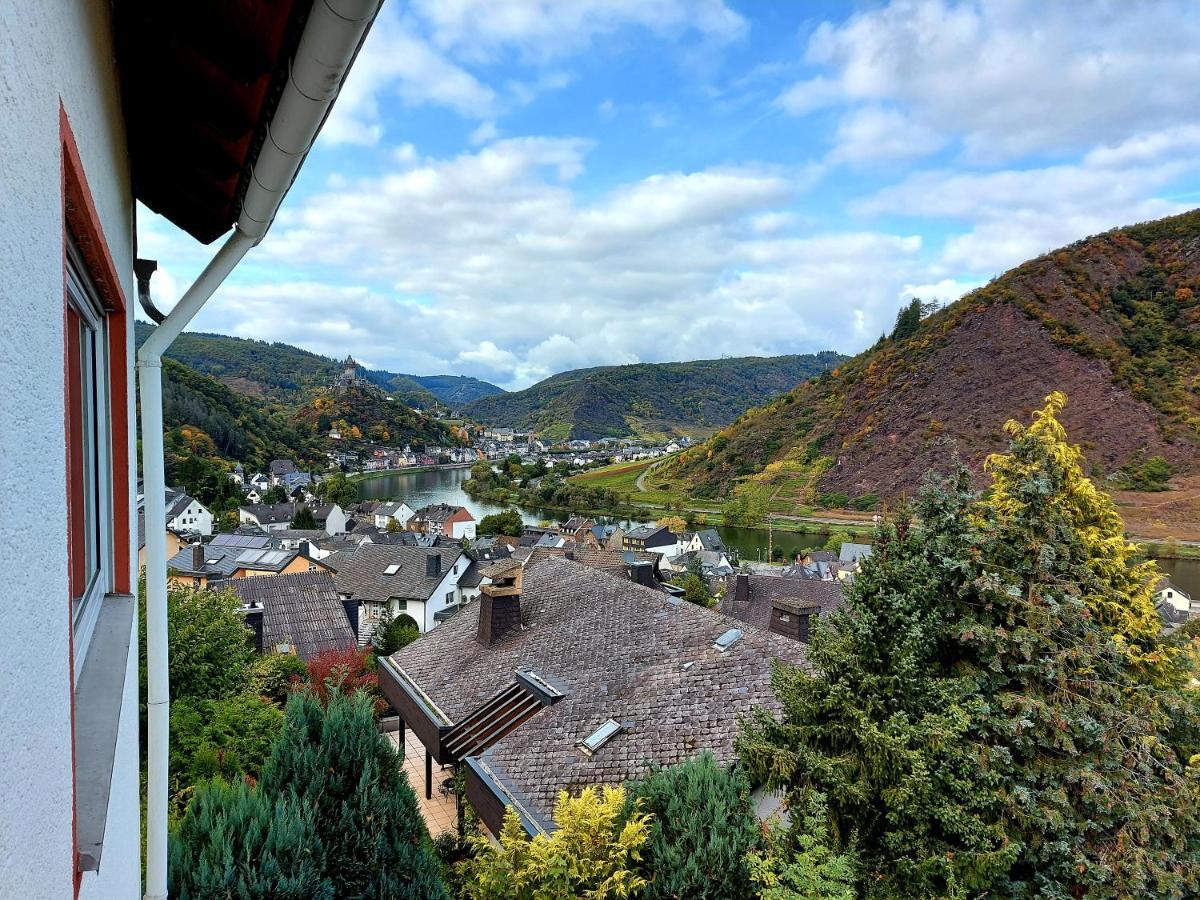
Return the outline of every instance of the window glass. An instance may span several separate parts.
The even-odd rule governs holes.
[[[77,251],[72,244],[68,253],[66,354],[67,358],[66,406],[67,412],[69,542],[71,555],[70,583],[76,664],[80,669],[102,597],[111,590],[111,471],[109,463],[108,369],[106,319],[94,289],[84,271]]]

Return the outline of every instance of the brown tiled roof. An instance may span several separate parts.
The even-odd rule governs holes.
[[[481,569],[479,574],[483,577],[494,579],[500,577],[513,570],[522,568],[520,562],[510,557],[495,562]]]
[[[649,760],[669,765],[708,748],[724,763],[732,760],[738,717],[755,708],[778,709],[769,685],[771,658],[806,666],[803,643],[740,624],[712,610],[669,598],[665,594],[565,559],[547,558],[531,561],[524,571],[521,601],[523,628],[487,647],[476,640],[480,603],[474,603],[389,659],[454,722],[461,721],[513,682],[517,668],[529,668],[567,695],[491,746],[480,759],[508,790],[541,819],[548,822],[558,791],[594,784],[617,784],[643,773]],[[611,717],[626,728],[589,758],[577,749],[577,744]],[[714,639],[736,626],[745,632],[725,653],[713,648]]]
[[[836,608],[843,603],[843,586],[840,582],[753,574],[746,576],[749,580],[749,602],[738,602],[734,601],[737,575],[728,575],[725,580],[725,592],[719,608],[725,614],[764,629],[769,627],[772,606],[777,599],[803,604],[814,604],[823,614]]]
[[[463,553],[460,547],[421,548],[397,545],[369,544],[362,545],[344,561],[338,559],[335,580],[338,591],[357,600],[387,601],[392,598],[427,600],[437,586]],[[427,577],[427,556],[436,555],[441,557],[439,573],[434,577]],[[400,565],[399,571],[391,575],[383,574],[390,565]]]
[[[235,592],[244,604],[257,603],[263,607],[263,648],[268,652],[279,644],[292,644],[301,658],[307,660],[325,650],[355,648],[357,641],[331,576],[323,572],[306,572],[273,576],[236,579],[223,583],[222,588]]]

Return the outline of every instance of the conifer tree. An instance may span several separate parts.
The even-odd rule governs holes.
[[[334,886],[322,874],[323,848],[313,823],[313,810],[304,806],[293,794],[285,794],[272,803],[241,781],[229,785],[219,781],[200,785],[177,830],[171,835],[169,869],[169,895],[184,900],[226,900],[230,898],[273,898],[277,900],[334,900]]]
[[[1056,416],[1062,400],[1053,396],[1028,430],[1010,424],[1011,451],[988,464],[999,483],[990,501],[979,501],[963,468],[944,485],[926,489],[916,509],[919,525],[903,514],[879,529],[874,554],[847,593],[848,607],[818,628],[810,656],[818,673],[780,667],[773,683],[785,710],[781,724],[762,715],[742,736],[738,748],[753,775],[788,790],[795,809],[817,790],[827,797],[834,848],[852,850],[860,865],[860,892],[876,896],[1195,896],[1200,887],[1196,777],[1188,762],[1198,749],[1195,693],[1145,675],[1183,669],[1183,655],[1171,658],[1145,626],[1139,609],[1144,572],[1115,537],[1104,503],[1074,464]]]
[[[736,900],[753,896],[746,855],[760,845],[760,832],[750,799],[750,786],[743,773],[722,767],[708,751],[670,768],[655,767],[644,779],[632,783],[626,788],[631,802],[640,804],[640,810],[650,816],[651,829],[645,849],[644,872],[649,882],[641,895],[649,900],[687,897],[696,900]]]

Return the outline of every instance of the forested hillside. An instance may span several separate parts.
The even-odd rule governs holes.
[[[328,387],[342,371],[342,363],[284,343],[260,341],[211,333],[185,332],[176,339],[167,355],[202,373],[213,376],[240,394],[295,402],[308,392]],[[479,397],[502,392],[499,387],[473,378],[449,375],[417,376],[381,371],[368,371],[367,378],[394,394],[397,401],[422,408],[441,402],[454,407]],[[139,345],[152,330],[152,326],[138,321],[136,336]]]
[[[748,357],[673,363],[623,365],[573,370],[555,375],[524,390],[480,399],[464,408],[467,415],[487,424],[535,431],[549,439],[621,437],[629,435],[669,435],[702,433],[727,423],[740,412],[840,363],[845,358],[830,351],[815,354],[774,357]]]
[[[1064,391],[1070,400],[1062,419],[1081,445],[1093,475],[1117,487],[1157,477],[1160,472],[1185,474],[1197,472],[1200,418],[1200,210],[1188,214],[1109,232],[1032,260],[923,320],[909,308],[899,317],[894,335],[834,370],[748,412],[704,443],[654,473],[654,483],[699,497],[744,498],[763,511],[787,512],[807,504],[835,505],[914,492],[927,471],[946,468],[957,454],[979,475],[986,455],[1004,447],[1003,423],[1010,418],[1025,419],[1052,390]]]

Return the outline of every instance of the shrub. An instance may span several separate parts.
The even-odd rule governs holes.
[[[746,856],[760,845],[760,831],[750,799],[750,786],[743,775],[718,765],[711,753],[707,752],[670,768],[654,767],[646,777],[627,786],[628,801],[650,817],[651,827],[645,850],[644,873],[649,881],[642,894],[648,900],[688,897],[703,900],[736,900],[753,896]]]
[[[271,653],[257,658],[252,667],[252,690],[282,706],[293,689],[307,677],[308,669],[304,661],[293,653]]]
[[[556,830],[529,838],[512,806],[507,809],[498,848],[481,835],[471,839],[476,855],[460,864],[464,900],[506,900],[510,898],[557,898],[586,897],[595,900],[615,900],[635,895],[646,883],[637,870],[649,832],[649,818],[627,804],[624,789],[588,787],[576,799],[562,791],[555,809]]]
[[[307,681],[310,690],[323,705],[327,705],[332,697],[338,694],[349,695],[362,691],[373,699],[378,713],[387,706],[379,695],[377,674],[373,670],[371,653],[369,649],[325,650],[307,662]]]

